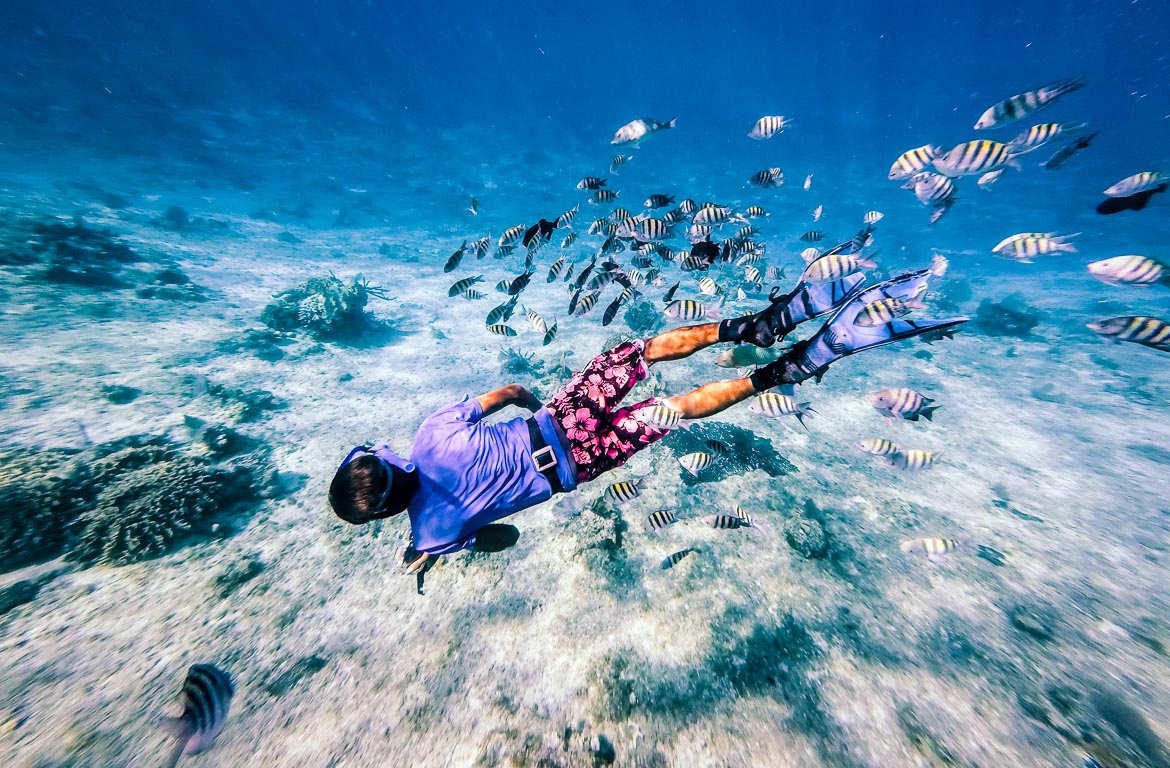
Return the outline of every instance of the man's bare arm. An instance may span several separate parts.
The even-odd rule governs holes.
[[[540,408],[542,404],[531,391],[519,384],[511,384],[479,396],[475,398],[482,410],[485,417],[494,413],[509,405],[516,405],[534,412]]]

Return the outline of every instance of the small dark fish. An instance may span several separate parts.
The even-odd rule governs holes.
[[[586,281],[596,264],[596,258],[594,258],[586,268],[578,275],[574,285],[575,288],[580,289],[584,286]]]
[[[694,549],[688,547],[688,548],[675,552],[663,559],[660,566],[663,570],[672,568],[673,567],[684,558],[695,551]]]
[[[610,203],[616,200],[621,192],[604,189],[599,189],[589,198],[589,202],[596,204]]]
[[[644,206],[648,208],[660,208],[665,207],[674,203],[674,197],[662,194],[652,194],[645,202]]]
[[[514,296],[502,304],[490,310],[484,323],[489,326],[505,322],[512,316],[518,298]]]
[[[565,236],[561,243],[561,248],[568,248],[574,243],[577,238],[577,232],[571,232]]]
[[[455,297],[483,280],[482,274],[461,279],[449,287],[448,296]]]
[[[607,326],[611,323],[616,316],[622,305],[632,293],[632,289],[627,288],[608,306],[603,314],[602,325]]]
[[[565,271],[564,277],[563,279],[566,283],[572,278],[576,264],[570,263]]]
[[[227,673],[210,664],[197,664],[190,667],[181,692],[181,700],[184,710],[182,716],[165,719],[165,727],[178,740],[165,765],[171,767],[175,766],[182,755],[199,753],[211,747],[224,726],[232,697],[235,691],[231,678]]]
[[[473,197],[470,200],[470,204],[468,210],[473,215],[478,215],[480,202],[477,198]]]
[[[925,332],[919,338],[924,342],[928,344],[947,339],[953,339],[957,329],[953,328],[937,329]]]
[[[542,218],[538,223],[528,228],[525,232],[522,238],[522,244],[526,247],[531,247],[533,242],[544,243],[549,241],[553,232],[555,231],[558,225],[555,221],[549,221]]]
[[[663,298],[663,303],[669,304],[673,301],[675,293],[680,286],[682,282],[676,282],[666,293]]]
[[[506,292],[510,295],[515,296],[519,294],[529,283],[533,274],[532,272],[525,272],[512,280],[508,287]]]
[[[808,231],[801,235],[799,239],[803,242],[809,243],[818,242],[822,240],[824,236],[820,231]]]
[[[1099,214],[1108,215],[1128,210],[1143,210],[1154,194],[1164,192],[1167,188],[1167,184],[1126,197],[1109,197],[1097,205],[1096,210]]]
[[[543,337],[542,346],[547,346],[555,340],[558,329],[558,322],[555,318],[553,322],[548,328]]]
[[[1021,511],[1013,507],[1008,507],[1009,511],[1014,515],[1026,521],[1039,523],[1043,523],[1043,519],[1039,517]]]
[[[977,550],[976,555],[996,566],[1002,566],[1004,563],[1004,554],[991,547],[983,545],[977,545]]]
[[[607,180],[608,179],[588,176],[583,178],[577,183],[576,188],[580,190],[586,190],[595,191],[600,189],[606,185]]]
[[[511,255],[515,248],[515,243],[510,245],[502,246],[498,246],[492,257],[499,260]]]
[[[1054,171],[1060,168],[1073,156],[1080,151],[1088,147],[1093,139],[1098,135],[1098,132],[1093,132],[1074,139],[1060,148],[1046,161],[1041,164],[1041,167],[1047,171]]]
[[[444,267],[444,273],[448,273],[457,268],[462,259],[467,248],[467,242],[465,239],[461,246],[448,259]]]

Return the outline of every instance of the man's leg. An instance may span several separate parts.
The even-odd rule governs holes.
[[[750,377],[709,383],[686,394],[663,399],[664,404],[679,412],[684,419],[699,419],[713,415],[758,393]]]
[[[643,352],[643,358],[647,364],[684,358],[719,341],[719,323],[708,323],[702,325],[683,327],[664,332],[646,341]]]

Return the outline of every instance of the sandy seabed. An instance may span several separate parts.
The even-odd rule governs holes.
[[[1166,354],[1133,346],[1104,346],[1083,324],[1110,314],[1167,314],[1167,289],[1106,288],[1090,280],[1082,264],[1117,252],[1072,255],[1066,269],[1001,267],[986,256],[951,254],[952,277],[968,279],[975,293],[961,308],[972,315],[980,299],[1018,291],[1045,316],[1028,338],[994,337],[970,328],[943,343],[901,345],[837,363],[824,381],[798,393],[817,410],[805,432],[793,421],[766,420],[740,405],[712,419],[763,437],[793,468],[785,474],[730,470],[717,482],[689,482],[666,445],[648,451],[608,478],[515,516],[521,541],[505,554],[450,556],[428,575],[425,597],[395,567],[405,528],[400,520],[360,530],[339,523],[325,505],[324,490],[340,458],[354,444],[383,437],[404,454],[421,419],[450,400],[519,379],[547,397],[562,380],[553,366],[580,367],[620,325],[564,316],[564,285],[543,281],[552,256],[543,251],[523,303],[560,320],[559,340],[544,349],[532,330],[503,341],[483,331],[482,315],[497,302],[494,280],[519,271],[518,260],[470,262],[446,276],[441,264],[464,237],[480,236],[478,221],[429,231],[368,219],[364,226],[308,227],[245,216],[262,192],[185,197],[196,223],[178,232],[157,225],[169,196],[135,195],[113,210],[65,185],[15,175],[1,182],[0,223],[82,212],[87,225],[109,229],[150,261],[127,268],[136,275],[172,261],[208,293],[204,303],[135,298],[133,290],[96,291],[29,280],[27,267],[0,267],[3,442],[27,451],[147,434],[187,435],[188,419],[231,421],[199,387],[200,380],[273,393],[285,406],[234,428],[268,445],[285,487],[225,535],[196,540],[157,559],[120,567],[53,562],[7,573],[3,585],[37,580],[36,597],[0,614],[0,764],[16,766],[143,766],[157,764],[169,746],[158,717],[178,713],[177,693],[188,665],[210,661],[230,671],[238,687],[226,728],[211,751],[184,760],[192,766],[553,765],[709,766],[1076,765],[1089,753],[1106,765],[1166,765],[1150,737],[1170,737],[1170,613],[1166,594],[1170,441]],[[275,361],[222,346],[255,326],[272,295],[330,270],[346,280],[359,273],[390,293],[367,308],[387,325],[358,344],[294,340]],[[863,395],[890,386],[913,386],[942,404],[933,421],[885,423]],[[658,367],[643,388],[678,392],[730,373],[715,366],[713,349]],[[942,453],[936,467],[903,474],[856,450],[855,440],[871,436]],[[925,535],[954,538],[961,547],[939,562],[906,557],[898,543]],[[739,504],[759,525],[731,532],[703,528],[696,518]],[[609,481],[643,476],[641,496],[619,508],[597,501]],[[544,369],[513,377],[500,372],[500,352],[510,345],[533,353]],[[486,273],[483,301],[448,300],[445,288],[460,275]],[[791,541],[799,519],[821,529],[823,556],[805,557]],[[216,580],[247,559],[263,566],[226,596]],[[646,514],[672,508],[681,522],[658,533],[643,529]],[[132,385],[143,394],[119,406],[101,396],[101,385]],[[662,558],[689,545],[699,550],[670,570],[659,569]],[[1004,553],[1001,567],[975,555],[980,544]]]

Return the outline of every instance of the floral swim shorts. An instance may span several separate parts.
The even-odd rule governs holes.
[[[597,356],[581,371],[575,374],[565,387],[552,398],[547,407],[567,436],[577,468],[577,481],[589,481],[607,471],[623,465],[634,453],[666,435],[668,430],[658,429],[641,422],[633,415],[636,410],[662,401],[653,397],[630,407],[615,408],[634,385],[649,376],[643,355],[644,341],[634,340],[622,344]]]

